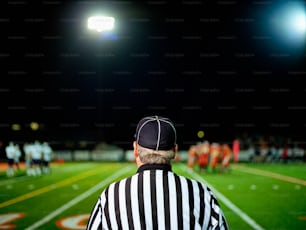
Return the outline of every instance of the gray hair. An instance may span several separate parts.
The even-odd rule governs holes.
[[[140,159],[142,163],[149,164],[170,164],[172,159],[174,159],[174,155],[175,157],[173,150],[158,150],[158,151],[142,147],[143,146],[138,145],[138,154]]]

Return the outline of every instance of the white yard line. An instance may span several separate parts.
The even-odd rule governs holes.
[[[9,200],[3,201],[5,202],[0,203],[0,208],[1,208],[20,202],[25,200],[42,194],[50,191],[73,183],[80,180],[81,179],[86,178],[91,175],[96,174],[96,169],[92,169],[81,174],[78,174],[72,177],[64,179],[65,180],[60,181],[55,184],[53,184],[34,190],[14,198]]]
[[[284,181],[301,185],[306,186],[306,181],[301,179],[296,178],[283,175],[280,174],[267,171],[253,168],[251,168],[239,165],[233,165],[233,168],[247,173],[259,175],[268,177]]]
[[[19,177],[13,177],[9,179],[4,181],[0,181],[0,186],[4,186],[11,185],[15,183],[19,183],[19,182],[27,179],[28,178],[30,177],[26,176],[21,176]]]
[[[134,167],[132,166],[128,166],[113,174],[109,177],[103,181],[88,190],[80,195],[69,202],[65,204],[48,215],[33,224],[25,229],[26,230],[33,230],[37,229],[41,226],[53,219],[55,217],[63,212],[68,209],[77,204],[81,201],[85,199],[111,182],[122,175],[123,175],[128,172]]]
[[[185,171],[190,174],[193,178],[205,184],[211,188],[214,193],[218,198],[218,200],[222,201],[225,205],[235,213],[242,219],[250,226],[254,229],[257,230],[264,230],[264,228],[257,223],[250,217],[244,212],[235,205],[227,198],[222,194],[216,190],[213,186],[206,181],[197,173],[189,169],[185,166],[181,166],[184,170]]]

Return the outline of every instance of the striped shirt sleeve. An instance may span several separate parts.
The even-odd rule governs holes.
[[[102,229],[102,221],[101,216],[102,218],[102,214],[101,197],[103,196],[100,196],[93,209],[91,213],[90,218],[88,221],[86,228],[86,230],[95,230]]]

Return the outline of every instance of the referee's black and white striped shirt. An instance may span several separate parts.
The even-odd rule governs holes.
[[[205,185],[197,181],[180,176],[172,172],[170,165],[144,165],[138,168],[137,174],[117,182],[112,183],[103,191],[91,213],[87,227],[88,230],[101,229],[130,229],[142,229],[153,230],[162,229],[169,230],[175,229],[179,230],[188,229],[212,229],[227,230],[228,226],[222,211],[216,199],[209,188]]]

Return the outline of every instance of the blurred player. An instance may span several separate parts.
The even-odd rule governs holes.
[[[232,151],[229,145],[225,143],[223,145],[222,143],[221,150],[221,167],[220,171],[221,173],[225,173],[229,172],[230,161],[231,159]]]
[[[239,159],[240,147],[240,142],[238,138],[235,138],[232,143],[232,147],[234,162],[237,163],[238,163]]]
[[[9,143],[8,147],[7,145],[5,149],[6,153],[6,156],[8,160],[8,164],[7,175],[9,177],[11,177],[15,175],[14,168],[14,159],[16,150],[15,146],[13,142],[9,142]]]
[[[41,171],[41,162],[42,158],[41,145],[39,141],[35,141],[34,144],[32,144],[30,148],[31,148],[32,163],[33,173],[34,176],[40,176],[42,172]]]
[[[20,158],[22,154],[21,149],[20,151],[20,147],[17,143],[15,146],[14,162],[15,167],[16,165],[17,170],[20,170]]]
[[[188,168],[193,170],[195,166],[195,164],[197,160],[197,146],[195,145],[191,145],[188,151],[187,166]]]
[[[32,153],[32,147],[30,143],[25,143],[23,146],[23,150],[25,154],[25,158],[26,172],[28,176],[36,175],[35,174],[33,167],[32,156],[32,155],[31,151]]]
[[[199,149],[198,162],[199,171],[202,172],[202,171],[206,172],[209,164],[209,160],[210,144],[208,141],[204,141],[203,143],[199,144],[198,149]]]
[[[50,169],[50,164],[52,152],[52,148],[50,146],[47,142],[44,142],[41,147],[42,153],[42,157],[43,173],[45,174],[49,174],[51,172]]]
[[[220,155],[220,144],[215,142],[216,143],[212,143],[210,149],[210,164],[212,171],[212,172],[216,172],[219,159]]]

